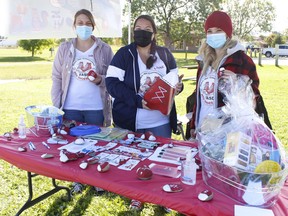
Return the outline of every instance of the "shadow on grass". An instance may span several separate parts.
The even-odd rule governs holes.
[[[66,192],[63,196],[59,197],[58,196],[50,206],[49,204],[49,208],[45,214],[46,216],[57,215],[62,215],[63,210],[70,204],[71,204],[71,201],[68,201],[67,195]]]
[[[82,193],[84,192],[86,193],[82,195],[81,198],[79,198],[74,206],[73,210],[69,212],[68,216],[83,215],[85,215],[84,214],[86,210],[89,206],[92,200],[95,195],[94,191],[93,191],[92,187],[89,187],[89,189],[82,192]]]
[[[278,65],[279,66],[275,66],[278,67],[276,68],[283,69],[283,67]]]
[[[9,57],[0,57],[0,62],[28,62],[43,61],[47,61],[47,59],[35,56],[34,57],[30,56],[20,56],[14,57],[16,56],[9,56],[11,57],[7,56]]]
[[[94,195],[92,191],[91,193],[91,189],[89,189],[82,192],[81,197],[78,198],[78,196],[71,199],[77,199],[77,201],[74,206],[74,208],[70,211],[68,215],[74,216],[75,215],[83,215],[90,204]],[[66,194],[54,200],[54,202],[50,205],[48,210],[45,215],[45,216],[58,215],[63,215],[64,210],[70,205],[73,205],[73,200],[69,201],[68,202],[67,196]]]
[[[170,213],[166,212],[164,209],[164,207],[156,204],[148,203],[144,203],[144,208],[152,209],[153,213],[154,212],[153,216],[184,216],[184,215],[178,212],[173,211]],[[117,216],[138,216],[143,215],[143,211],[145,211],[143,208],[142,211],[132,210],[122,211],[117,214]],[[130,204],[131,199],[124,197],[122,197],[124,201],[126,206],[129,206]],[[151,213],[151,210],[150,211]]]

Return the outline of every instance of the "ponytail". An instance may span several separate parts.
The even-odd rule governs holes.
[[[149,70],[153,65],[155,61],[156,63],[157,58],[156,53],[155,55],[156,51],[156,44],[155,37],[151,43],[150,54],[150,55],[146,62],[146,66]]]

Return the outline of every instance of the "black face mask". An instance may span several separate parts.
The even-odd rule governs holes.
[[[149,45],[151,42],[151,38],[153,33],[149,31],[141,30],[135,30],[134,33],[134,41],[136,44],[137,45],[141,47],[145,47]]]

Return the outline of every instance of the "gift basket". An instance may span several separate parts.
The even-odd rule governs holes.
[[[60,128],[62,124],[64,112],[56,107],[47,105],[32,105],[34,106],[29,106],[25,108],[26,113],[28,121],[28,126],[38,135],[50,135],[54,133],[55,129]]]
[[[218,87],[219,91],[223,94],[225,106],[217,109],[206,116],[201,124],[197,135],[200,142],[199,146],[202,163],[202,171],[203,179],[206,184],[223,193],[236,201],[246,205],[268,207],[272,205],[277,201],[278,195],[284,183],[287,176],[287,163],[285,157],[285,152],[281,143],[270,129],[266,125],[259,115],[254,110],[254,94],[251,86],[251,82],[247,75],[235,75],[228,77],[219,79]]]

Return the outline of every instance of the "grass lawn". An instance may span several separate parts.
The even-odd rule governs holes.
[[[0,84],[0,112],[1,116],[0,121],[0,134],[11,130],[17,126],[20,114],[25,114],[24,108],[30,105],[51,104],[50,96],[51,84],[51,72],[53,56],[51,58],[49,50],[38,56],[33,58],[26,52],[10,49],[0,49],[0,80],[21,79],[24,81],[2,84]],[[103,216],[114,215],[146,215],[150,216],[155,215],[180,215],[175,212],[165,214],[163,210],[157,205],[147,204],[141,213],[136,213],[129,210],[129,200],[113,193],[106,193],[101,196],[95,196],[90,187],[87,187],[83,193],[76,196],[73,200],[69,202],[65,199],[66,195],[64,191],[58,193],[23,212],[23,215],[99,215]],[[260,90],[264,98],[275,133],[287,150],[288,148],[288,132],[287,128],[288,122],[288,109],[286,104],[288,100],[288,66],[278,67],[265,65],[261,67],[257,66],[260,79]],[[0,191],[0,215],[15,215],[18,209],[23,205],[26,200],[28,195],[26,177],[26,172],[19,169],[0,159],[0,183],[3,187]],[[195,87],[195,81],[189,80],[184,82],[185,87],[184,90],[176,99],[178,114],[183,115],[186,113],[186,98],[191,94]],[[185,53],[175,53],[174,55],[177,61],[180,71],[186,77],[195,76],[196,71],[182,68],[180,66],[194,64],[193,59],[196,54],[188,54],[188,60],[185,59]],[[36,177],[34,183],[37,191],[34,197],[50,189],[50,180],[44,177]],[[61,185],[71,186],[70,182],[59,181]],[[181,139],[181,136],[173,136],[177,139]]]

